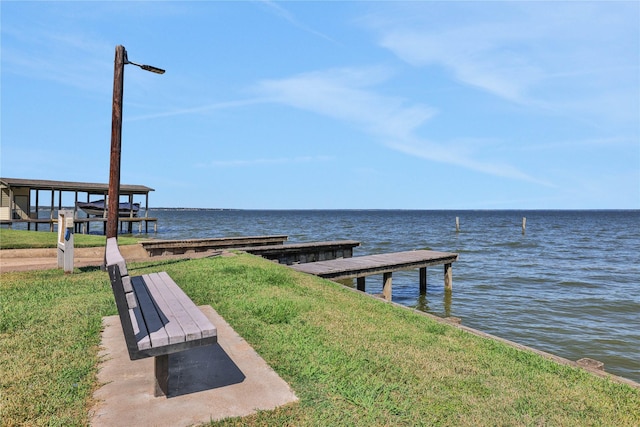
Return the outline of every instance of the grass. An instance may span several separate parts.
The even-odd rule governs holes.
[[[16,249],[39,248],[56,248],[58,235],[57,232],[36,232],[21,230],[16,230],[4,228],[0,228],[0,249]],[[74,247],[88,247],[105,246],[106,236],[81,234],[74,234]],[[119,236],[118,241],[120,245],[136,244],[141,239],[123,236]]]
[[[133,275],[166,270],[197,304],[210,304],[292,387],[301,401],[273,411],[264,411],[249,417],[212,422],[212,426],[436,425],[441,426],[489,425],[640,426],[640,390],[597,377],[579,369],[561,365],[492,340],[484,339],[420,315],[349,290],[340,285],[294,271],[248,254],[177,262],[133,264],[129,270]],[[66,276],[59,270],[0,274],[0,376],[3,425],[87,425],[92,392],[96,387],[97,355],[102,316],[117,314],[106,272],[86,268]]]

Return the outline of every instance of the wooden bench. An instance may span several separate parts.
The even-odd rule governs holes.
[[[119,250],[116,238],[108,238],[106,246],[106,263],[130,359],[135,360],[148,357],[155,357],[155,396],[168,395],[169,387],[169,354],[196,347],[215,344],[217,340],[217,329],[191,300],[169,276],[166,272],[154,273],[138,276],[129,276],[125,261]]]

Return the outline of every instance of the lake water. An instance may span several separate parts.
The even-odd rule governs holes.
[[[393,273],[393,301],[437,315],[460,317],[464,325],[573,360],[588,357],[604,362],[606,371],[640,382],[640,211],[440,211],[366,210],[196,210],[152,209],[149,216],[158,217],[158,233],[149,237],[176,239],[279,234],[288,235],[290,243],[350,239],[360,241],[362,246],[354,249],[354,256],[419,249],[459,253],[459,260],[453,264],[453,293],[446,295],[443,288],[443,266],[428,268],[428,286],[426,295],[420,295],[418,270]],[[369,276],[367,280],[367,293],[381,293],[382,276]],[[526,217],[526,234],[522,233],[522,217]],[[460,221],[460,231],[456,233],[456,216]]]

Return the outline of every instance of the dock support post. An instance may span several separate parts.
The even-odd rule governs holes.
[[[445,290],[451,290],[452,288],[452,263],[448,263],[444,265],[444,286]]]
[[[361,277],[357,277],[357,290],[364,292],[365,292],[365,277],[363,276]]]
[[[427,267],[423,267],[419,269],[420,292],[422,294],[426,293],[427,287]]]
[[[385,300],[390,301],[392,300],[392,274],[393,273],[389,272],[383,274],[383,291],[382,293]]]

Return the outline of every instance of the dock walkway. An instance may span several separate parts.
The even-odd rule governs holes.
[[[445,289],[452,289],[452,263],[458,260],[458,254],[425,250],[410,251],[370,255],[293,265],[290,267],[298,271],[333,280],[356,278],[358,291],[365,291],[365,277],[370,275],[383,274],[383,295],[385,299],[391,300],[392,288],[392,272],[403,270],[419,269],[420,275],[420,291],[426,291],[426,268],[435,265],[444,265],[444,283]]]

